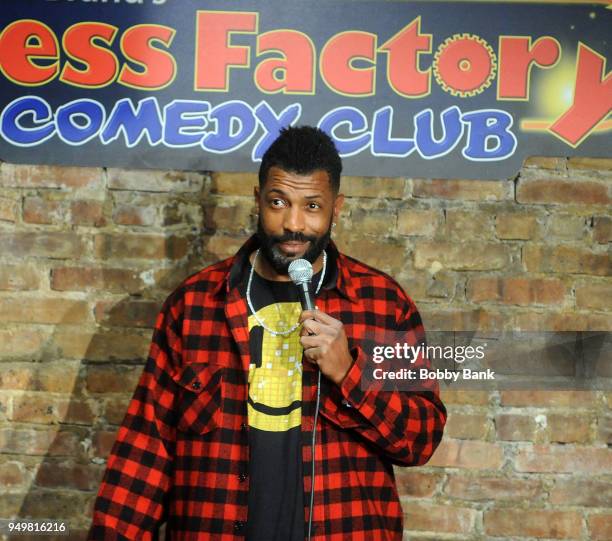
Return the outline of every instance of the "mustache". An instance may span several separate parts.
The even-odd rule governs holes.
[[[279,236],[270,236],[271,240],[275,243],[290,242],[309,242],[313,243],[317,241],[317,237],[315,236],[304,235],[303,233],[299,232],[288,232],[284,234]]]

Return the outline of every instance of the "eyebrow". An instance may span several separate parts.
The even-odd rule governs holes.
[[[268,195],[273,193],[277,193],[281,195],[286,197],[287,195],[285,192],[280,189],[276,188],[272,188],[268,193]],[[320,194],[315,194],[313,195],[305,195],[304,198],[309,200],[318,199],[324,197]]]

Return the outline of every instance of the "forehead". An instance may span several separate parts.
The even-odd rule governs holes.
[[[318,169],[306,174],[300,174],[293,172],[284,170],[277,166],[272,166],[268,171],[263,189],[267,191],[278,189],[285,191],[308,191],[309,193],[316,192],[323,195],[332,194],[331,180],[327,171]]]

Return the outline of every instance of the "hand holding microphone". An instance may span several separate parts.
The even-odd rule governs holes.
[[[289,270],[289,275],[291,279],[298,288],[301,303],[303,310],[300,317],[302,328],[300,341],[304,349],[304,354],[307,359],[318,366],[322,373],[337,384],[340,385],[351,366],[353,361],[349,351],[347,339],[342,322],[315,308],[309,286],[313,273],[312,265],[307,260],[299,259],[290,263]]]

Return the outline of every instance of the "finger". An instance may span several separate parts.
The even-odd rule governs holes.
[[[304,356],[309,360],[316,363],[316,362],[320,355],[320,348],[316,347],[311,347],[313,348],[305,349],[304,352]]]
[[[312,319],[313,319],[326,325],[337,325],[341,323],[340,321],[320,310],[315,310],[317,311],[312,311],[313,315]]]
[[[315,310],[303,310],[300,315],[299,322],[302,323],[306,320],[311,319],[315,319]]]
[[[302,328],[306,329],[307,333],[316,335],[323,334],[329,334],[329,330],[323,325],[311,319],[303,321]]]
[[[308,335],[300,337],[300,342],[304,350],[315,347],[319,347],[321,344],[321,339],[315,335]]]

